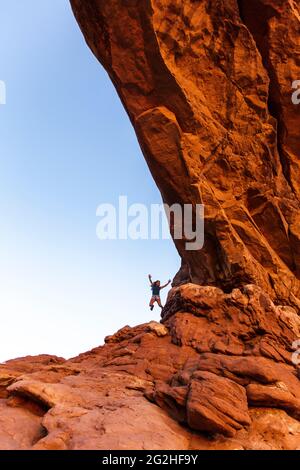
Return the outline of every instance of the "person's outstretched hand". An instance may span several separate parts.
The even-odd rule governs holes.
[[[171,279],[170,280],[169,278],[168,283],[171,283]]]

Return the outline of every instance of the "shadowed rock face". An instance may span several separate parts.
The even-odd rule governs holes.
[[[300,23],[299,6],[292,0],[195,0],[71,0],[74,12],[89,46],[108,72],[129,115],[149,167],[166,203],[205,203],[205,248],[197,252],[187,252],[183,243],[175,241],[183,262],[184,274],[176,279],[179,284],[188,276],[192,283],[217,286],[228,292],[233,288],[249,283],[257,284],[268,293],[276,303],[299,306],[300,290],[300,214],[299,210],[300,182],[300,108],[292,103],[292,83],[300,77],[299,27]]]

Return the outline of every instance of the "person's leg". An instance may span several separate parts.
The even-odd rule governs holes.
[[[155,297],[153,296],[152,296],[149,304],[151,312],[153,310],[155,301]]]
[[[164,307],[162,306],[160,297],[157,297],[157,302],[161,309]]]

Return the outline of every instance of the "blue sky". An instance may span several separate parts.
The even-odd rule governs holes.
[[[129,203],[161,203],[161,198],[143,158],[128,118],[105,72],[87,47],[71,11],[68,0],[0,0],[0,80],[5,80],[7,91],[7,104],[0,107],[0,211],[2,219],[0,235],[0,309],[1,321],[0,361],[30,354],[47,353],[70,357],[103,343],[104,335],[111,334],[126,324],[133,325],[159,318],[159,310],[149,313],[148,304],[150,292],[146,277],[149,272],[164,281],[175,274],[179,267],[179,258],[171,240],[99,241],[96,236],[97,217],[96,210],[100,203],[117,203],[119,195],[127,195]]]

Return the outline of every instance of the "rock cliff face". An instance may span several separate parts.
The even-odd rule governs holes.
[[[167,204],[205,203],[205,247],[198,252],[187,252],[183,242],[175,241],[182,260],[182,268],[175,278],[160,323],[152,322],[132,328],[128,326],[106,339],[106,344],[71,360],[47,356],[14,360],[0,366],[0,449],[300,449],[300,375],[293,359],[293,343],[300,335],[300,183],[300,108],[292,103],[292,82],[300,79],[299,6],[292,0],[71,0],[74,12],[89,45],[109,74],[130,117],[149,167]]]
[[[300,78],[299,24],[300,16],[298,3],[291,0],[136,0],[71,0],[74,11],[89,46],[108,72],[130,117],[149,167],[166,203],[205,203],[205,248],[197,252],[187,252],[183,242],[175,241],[186,271],[192,283],[217,286],[228,292],[233,288],[249,283],[259,285],[276,303],[300,307],[300,203],[300,162],[300,110],[292,101],[292,82]]]

